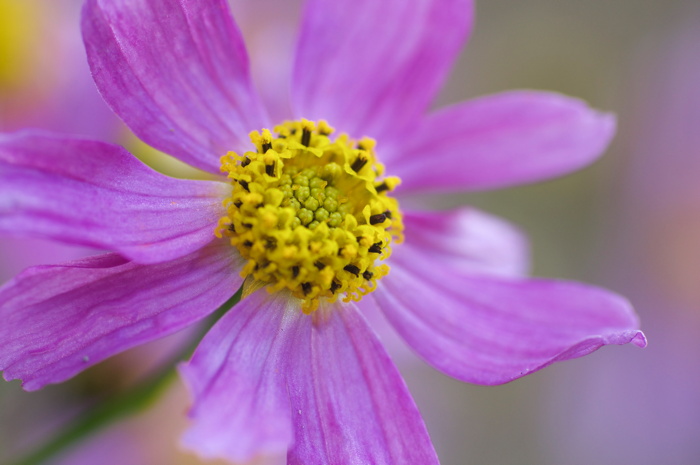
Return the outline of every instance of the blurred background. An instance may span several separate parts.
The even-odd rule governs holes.
[[[609,347],[584,358],[560,364],[502,387],[478,387],[451,380],[411,357],[400,356],[399,365],[422,412],[443,465],[472,464],[700,464],[699,337],[700,331],[700,5],[697,0],[478,0],[475,30],[436,106],[509,89],[525,88],[551,90],[582,98],[595,107],[618,114],[618,135],[604,159],[567,178],[513,189],[421,200],[443,209],[467,203],[500,215],[521,226],[531,237],[534,275],[579,280],[611,288],[628,297],[638,310],[649,341],[649,348]],[[85,62],[79,31],[80,0],[0,0],[0,129],[5,132],[28,126],[81,134],[124,144],[157,168],[174,175],[184,175],[182,167],[143,148],[107,110],[94,89]],[[186,334],[126,354],[94,368],[67,383],[32,393],[21,392],[18,382],[0,383],[0,464],[44,439],[103,396],[143,378],[188,341]],[[178,437],[186,426],[187,395],[176,380],[149,409],[109,428],[53,462],[69,465],[88,463],[148,465],[196,464],[202,462],[178,448]],[[235,15],[246,36],[257,81],[262,90],[284,102],[286,90],[276,83],[289,66],[299,7],[294,0],[231,0]],[[90,251],[14,238],[0,238],[0,282],[29,265],[60,262]]]

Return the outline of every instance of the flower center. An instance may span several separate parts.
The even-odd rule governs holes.
[[[218,237],[226,236],[248,262],[241,274],[259,286],[266,285],[271,293],[286,289],[303,301],[302,308],[306,314],[315,311],[321,298],[332,302],[342,295],[345,301],[358,300],[376,287],[376,282],[388,273],[388,265],[375,263],[390,256],[390,242],[402,240],[402,221],[397,201],[387,194],[400,182],[397,177],[383,177],[383,166],[376,161],[374,140],[366,138],[354,142],[345,133],[331,140],[332,129],[324,120],[317,123],[306,120],[283,123],[274,128],[275,136],[267,129],[251,132],[250,137],[257,150],[241,155],[231,152],[222,157],[222,171],[227,172],[233,187],[231,196],[224,201],[228,214],[219,221],[216,233]]]

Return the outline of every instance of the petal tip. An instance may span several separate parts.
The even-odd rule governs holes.
[[[630,341],[633,344],[640,348],[646,348],[648,344],[648,342],[645,334],[640,330],[638,330],[633,336]]]

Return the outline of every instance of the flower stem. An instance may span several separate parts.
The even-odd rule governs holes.
[[[44,444],[10,465],[39,465],[78,442],[92,435],[123,417],[136,413],[150,406],[175,378],[175,367],[177,363],[185,359],[189,358],[204,335],[218,320],[241,299],[241,288],[234,295],[210,316],[200,332],[184,349],[173,356],[162,368],[134,387],[124,392],[116,394],[77,418],[70,424],[62,428],[60,432]]]

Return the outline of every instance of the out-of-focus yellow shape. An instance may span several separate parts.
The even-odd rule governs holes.
[[[31,81],[45,52],[40,47],[45,29],[43,10],[39,2],[35,0],[0,0],[0,94],[15,92]]]

